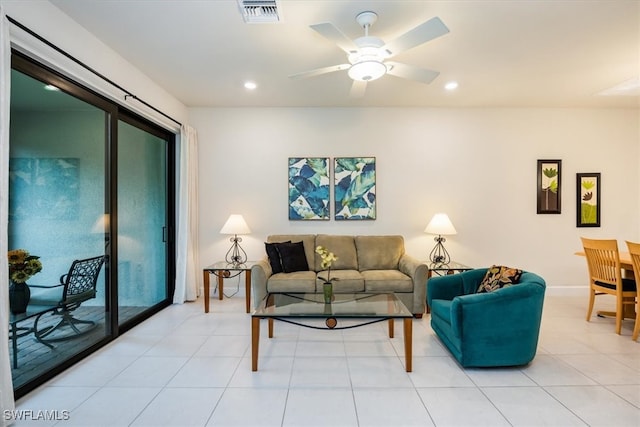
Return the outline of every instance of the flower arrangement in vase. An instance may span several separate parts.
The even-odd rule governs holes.
[[[325,305],[331,302],[333,294],[333,288],[332,284],[334,280],[339,280],[336,278],[330,278],[331,271],[331,267],[332,263],[338,259],[334,254],[327,249],[322,246],[317,246],[315,252],[319,254],[322,260],[321,263],[321,268],[327,270],[327,277],[326,279],[320,276],[319,276],[323,281],[323,292]]]
[[[16,249],[8,252],[9,279],[10,283],[9,291],[10,309],[14,314],[25,313],[30,297],[30,291],[26,281],[33,276],[42,270],[42,264],[38,256],[30,255],[29,252],[23,249]]]

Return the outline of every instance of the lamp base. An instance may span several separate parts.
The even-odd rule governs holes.
[[[439,235],[433,239],[436,241],[436,244],[432,250],[429,255],[429,260],[434,264],[447,264],[450,262],[450,258],[449,254],[442,243],[447,240],[443,237]]]
[[[235,235],[230,240],[232,245],[225,255],[225,260],[228,264],[232,264],[235,266],[243,264],[247,261],[247,255],[245,251],[241,247],[238,243],[243,240]]]

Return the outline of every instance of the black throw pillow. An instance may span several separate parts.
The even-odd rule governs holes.
[[[289,243],[283,243],[276,246],[279,253],[284,273],[289,273],[299,271],[308,271],[309,269],[302,240],[301,242]]]
[[[279,273],[283,272],[282,264],[281,262],[279,253],[277,247],[279,245],[283,243],[265,243],[265,247],[267,255],[273,274]],[[283,242],[284,243],[291,243],[291,241]]]

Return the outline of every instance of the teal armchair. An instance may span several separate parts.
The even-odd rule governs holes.
[[[518,284],[487,293],[475,293],[488,269],[482,268],[451,275],[435,277],[428,280],[427,293],[427,301],[431,310],[431,326],[441,340],[452,354],[463,367],[489,367],[525,365],[533,359],[536,353],[546,285],[542,277],[530,272],[523,272]]]

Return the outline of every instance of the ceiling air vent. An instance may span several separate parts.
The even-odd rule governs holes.
[[[277,0],[238,0],[238,2],[243,18],[246,23],[273,23],[282,21],[278,8]]]

